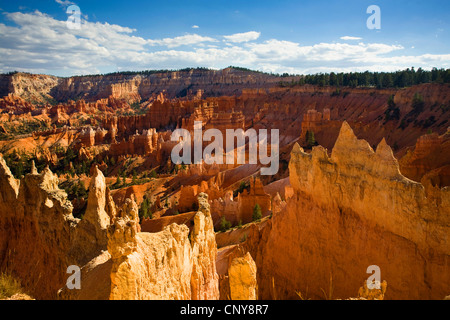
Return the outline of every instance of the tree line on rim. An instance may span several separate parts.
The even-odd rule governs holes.
[[[363,72],[337,73],[321,73],[310,75],[300,76],[298,80],[286,81],[280,81],[279,86],[286,87],[308,84],[322,86],[365,87],[388,88],[402,88],[425,83],[450,83],[450,69],[440,69],[434,68],[429,71],[420,68],[416,70],[412,67],[401,71],[391,72],[371,72],[367,71]],[[287,74],[283,74],[282,77],[290,76]]]

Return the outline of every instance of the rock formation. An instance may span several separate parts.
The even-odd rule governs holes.
[[[217,251],[208,202],[206,195],[200,194],[199,199],[200,208],[193,218],[191,230],[184,224],[171,223],[158,232],[140,232],[139,219],[137,215],[137,204],[132,200],[128,199],[121,210],[117,214],[108,230],[108,251],[101,254],[82,268],[82,288],[80,292],[74,293],[66,288],[62,289],[59,297],[67,299],[155,300],[206,299],[219,299],[218,278],[215,263]],[[92,289],[96,284],[102,290],[93,290],[91,296],[87,288]]]
[[[204,194],[199,196],[200,208],[194,218],[194,224],[191,233],[186,225],[172,224],[157,233],[137,232],[138,222],[128,217],[117,217],[109,231],[108,250],[111,254],[113,264],[111,274],[111,299],[218,299],[218,279],[215,267],[216,247],[207,198]]]
[[[63,78],[44,75],[35,75],[24,73],[6,74],[0,76],[0,95],[4,96],[9,92],[40,101],[44,95],[50,95],[57,100],[70,99],[80,97],[91,100],[96,100],[112,96],[116,98],[124,98],[136,100],[140,98],[149,99],[154,94],[160,94],[164,89],[171,99],[177,95],[185,96],[189,94],[186,88],[193,92],[203,89],[203,94],[217,93],[222,96],[241,92],[243,86],[249,87],[273,86],[279,81],[279,77],[271,76],[266,74],[243,71],[231,68],[220,70],[209,70],[195,69],[179,71],[172,71],[153,73],[147,75],[133,74],[129,75],[113,74],[101,76],[87,76]],[[284,79],[290,81],[289,77]]]
[[[374,287],[374,288],[369,289],[367,285],[367,282],[365,281],[362,288],[361,286],[358,292],[358,297],[359,299],[372,300],[384,300],[384,298],[386,291],[387,287],[387,283],[386,281],[375,283],[373,283]]]
[[[365,140],[358,140],[348,124],[344,122],[330,158],[324,148],[320,146],[313,148],[312,153],[307,155],[297,144],[293,149],[289,168],[291,185],[296,193],[287,202],[286,210],[274,215],[263,234],[258,249],[250,249],[257,263],[260,298],[294,298],[296,290],[304,291],[307,287],[315,298],[324,298],[319,288],[329,288],[331,272],[335,297],[344,298],[356,295],[355,290],[363,280],[368,278],[366,267],[377,264],[381,270],[381,275],[389,284],[390,289],[386,294],[386,298],[406,299],[440,299],[449,291],[450,275],[448,269],[450,264],[448,236],[450,231],[449,214],[450,203],[449,188],[434,189],[427,195],[424,186],[401,175],[397,161],[385,141],[381,141],[375,152]],[[275,289],[270,280],[274,277]]]
[[[439,188],[450,185],[450,131],[447,131],[446,133],[440,136],[436,133],[428,134],[420,137],[417,142],[413,150],[408,150],[406,155],[399,160],[400,170],[405,176],[415,181],[426,183],[426,181],[422,181],[422,179],[429,180],[434,185],[439,187]]]
[[[258,294],[259,278],[257,268],[252,256],[257,256],[257,249],[261,242],[261,237],[263,230],[268,230],[267,225],[267,219],[263,219],[263,222],[257,224],[255,223],[245,225],[241,228],[234,229],[226,232],[216,233],[216,240],[218,248],[218,253],[216,265],[219,278],[220,300],[244,299],[258,299]]]
[[[257,300],[257,294],[256,265],[251,256],[249,252],[243,257],[233,259],[229,267],[228,272],[229,281],[230,289],[230,294],[231,300]]]
[[[245,188],[243,192],[238,195],[236,200],[233,199],[233,191],[228,191],[223,197],[213,200],[211,204],[214,215],[214,221],[216,226],[218,226],[222,217],[225,217],[225,219],[235,225],[240,222],[245,224],[252,221],[253,212],[257,203],[261,209],[262,217],[269,215],[272,209],[271,196],[265,193],[261,182],[259,178],[250,178],[250,193]]]
[[[207,196],[203,194],[199,195],[199,210],[194,216],[191,230],[185,225],[172,224],[157,233],[140,232],[138,209],[134,200],[128,198],[122,208],[116,209],[108,190],[102,172],[96,168],[90,186],[86,212],[82,220],[73,218],[71,205],[64,192],[58,188],[58,179],[48,168],[39,174],[34,166],[32,172],[19,181],[14,178],[2,158],[0,158],[0,227],[1,231],[0,246],[1,268],[11,272],[20,278],[33,297],[40,299],[55,299],[58,289],[64,287],[67,277],[66,268],[71,265],[82,266],[82,290],[78,292],[64,288],[59,292],[59,298],[67,299],[215,299],[219,297],[218,278],[215,268],[216,244]]]
[[[41,174],[35,170],[18,181],[13,177],[3,158],[0,157],[0,228],[0,266],[2,270],[6,269],[21,279],[23,286],[27,288],[32,296],[38,299],[51,299],[56,298],[57,290],[63,286],[67,277],[66,271],[69,265],[83,265],[101,252],[102,249],[106,249],[106,233],[96,235],[95,230],[106,230],[106,225],[100,225],[101,218],[96,216],[96,212],[92,212],[90,220],[81,220],[73,218],[71,202],[67,200],[65,192],[58,187],[58,179],[47,167]],[[104,177],[99,183],[93,186],[88,206],[93,206],[94,195],[99,187],[104,189]]]
[[[326,289],[334,287],[332,298],[356,297],[369,265],[378,265],[389,284],[389,291],[371,292],[362,286],[359,298],[441,298],[449,294],[449,185],[450,181],[448,84],[424,84],[403,89],[348,88],[278,85],[279,77],[265,74],[229,68],[219,71],[196,69],[178,71],[131,73],[65,78],[19,73],[0,75],[0,149],[5,158],[0,158],[0,271],[8,269],[39,299],[134,299],[297,298],[307,287],[312,298],[323,299]],[[174,165],[170,154],[177,142],[170,139],[177,127],[193,131],[195,121],[201,121],[204,129],[219,129],[224,136],[227,129],[279,129],[280,170],[276,175],[259,177],[261,164],[214,164]],[[70,265],[81,266],[82,290],[72,290],[64,286]],[[223,217],[239,228],[213,235]],[[250,223],[256,203],[261,207],[262,221]],[[423,106],[414,109],[413,101],[416,94],[423,97]],[[250,182],[250,189],[235,194],[242,181]],[[315,143],[306,138],[308,133],[314,133]]]

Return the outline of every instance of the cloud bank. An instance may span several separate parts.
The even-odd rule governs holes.
[[[229,35],[205,36],[195,33],[176,36],[172,38],[150,39],[136,36],[137,30],[115,24],[92,22],[82,19],[82,27],[78,30],[67,29],[66,21],[61,21],[39,11],[31,13],[3,13],[15,26],[0,24],[0,72],[7,72],[15,70],[36,73],[43,73],[67,76],[77,74],[91,74],[126,70],[175,69],[189,67],[205,67],[218,69],[233,65],[269,72],[302,74],[323,72],[376,71],[392,71],[414,66],[428,68],[436,66],[449,68],[450,54],[438,54],[406,55],[404,46],[398,44],[366,43],[357,37],[343,36],[340,40],[359,40],[348,43],[344,42],[320,43],[312,45],[305,45],[295,42],[276,39],[261,40],[261,32],[251,31]]]

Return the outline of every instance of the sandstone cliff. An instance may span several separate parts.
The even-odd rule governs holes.
[[[260,73],[243,71],[230,68],[220,70],[210,70],[194,69],[179,71],[172,71],[143,74],[118,74],[79,76],[65,78],[43,75],[34,75],[26,73],[20,73],[0,75],[0,95],[3,96],[12,93],[27,99],[32,99],[36,101],[45,101],[45,97],[52,97],[59,101],[78,98],[82,98],[91,101],[110,97],[125,98],[137,101],[141,99],[148,99],[154,94],[158,94],[165,90],[170,97],[191,95],[201,89],[206,95],[225,95],[240,94],[243,87],[250,88],[264,86],[268,87],[274,85],[279,81],[278,77]]]
[[[429,134],[422,136],[418,139],[414,148],[408,150],[406,154],[399,160],[400,170],[405,176],[413,180],[421,182],[424,184],[429,183],[440,188],[446,186],[450,186],[450,132],[449,129],[446,133],[440,136],[436,133]]]
[[[344,122],[330,158],[322,146],[314,147],[311,154],[305,153],[297,144],[293,149],[289,167],[291,184],[295,194],[288,200],[285,210],[275,214],[263,232],[259,234],[259,244],[249,249],[255,259],[258,269],[258,282],[260,290],[260,298],[295,298],[295,291],[304,292],[307,288],[314,298],[325,298],[321,289],[328,290],[331,280],[334,287],[334,298],[344,298],[357,295],[356,290],[369,275],[365,273],[368,266],[377,264],[381,270],[381,277],[390,284],[385,299],[442,299],[450,290],[450,246],[447,238],[450,233],[450,191],[449,187],[426,190],[424,186],[401,175],[397,161],[385,141],[381,141],[374,152],[365,140],[358,140],[348,124]]]
[[[51,90],[60,83],[58,77],[46,75],[37,75],[25,73],[16,73],[14,74],[4,74],[0,75],[0,96],[5,96],[10,93],[33,102],[41,102],[45,101],[49,98],[51,98]]]

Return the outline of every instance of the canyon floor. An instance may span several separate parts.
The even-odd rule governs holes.
[[[191,70],[147,75],[118,75],[63,78],[19,73],[0,76],[0,272],[3,279],[15,279],[27,298],[73,300],[168,300],[384,299],[444,299],[450,292],[450,83],[426,83],[403,88],[342,87],[305,85],[281,86],[279,77],[228,68],[220,71]],[[217,129],[225,139],[227,130],[279,131],[279,142],[269,133],[269,152],[277,147],[278,172],[272,175],[260,174],[267,164],[238,163],[238,152],[234,152],[230,163],[175,164],[171,160],[172,151],[179,143],[171,138],[176,129],[185,129],[194,138],[195,122],[201,122],[203,130]],[[374,273],[368,270],[379,270],[378,288],[368,288],[366,280]],[[243,150],[247,160],[254,151],[246,140]],[[79,270],[80,287],[72,288],[77,274],[68,270]]]

